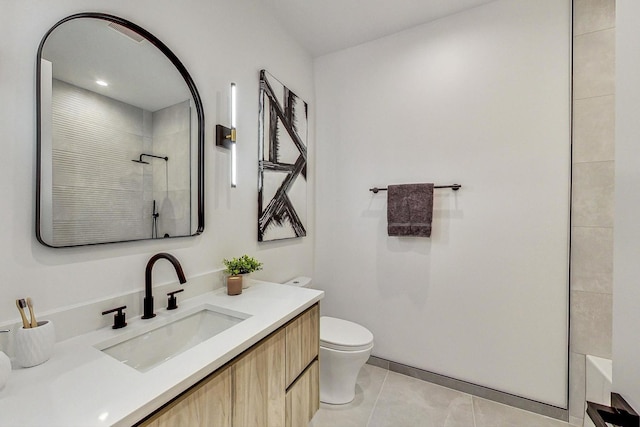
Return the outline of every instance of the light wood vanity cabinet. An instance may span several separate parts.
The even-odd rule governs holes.
[[[319,408],[319,369],[318,364],[319,342],[319,306],[316,304],[296,318],[178,397],[138,425],[152,427],[179,426],[264,427],[305,427]]]

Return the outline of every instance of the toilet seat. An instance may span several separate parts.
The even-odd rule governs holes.
[[[320,346],[334,350],[345,351],[358,351],[371,349],[373,345],[373,334],[366,328],[358,324],[346,320],[325,316],[320,317]]]

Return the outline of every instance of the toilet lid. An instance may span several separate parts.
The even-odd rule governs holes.
[[[363,350],[371,347],[373,343],[373,335],[368,329],[358,324],[346,320],[325,316],[320,317],[320,344],[321,346],[338,350],[348,351]]]

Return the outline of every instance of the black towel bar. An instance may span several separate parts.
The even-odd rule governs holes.
[[[438,189],[445,188],[450,188],[454,191],[460,190],[459,189],[463,186],[459,184],[453,184],[451,185],[434,185],[434,188]],[[374,192],[372,193],[376,194],[380,191],[386,191],[389,189],[385,188],[381,188],[375,187],[374,188],[370,188],[369,191]]]

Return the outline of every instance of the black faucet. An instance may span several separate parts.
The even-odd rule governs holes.
[[[156,261],[162,258],[166,259],[171,262],[175,270],[181,284],[187,283],[183,270],[177,258],[170,254],[166,253],[159,253],[151,257],[147,264],[145,272],[145,295],[143,303],[144,312],[142,318],[143,319],[149,319],[155,317],[153,300],[152,289],[152,269]]]

